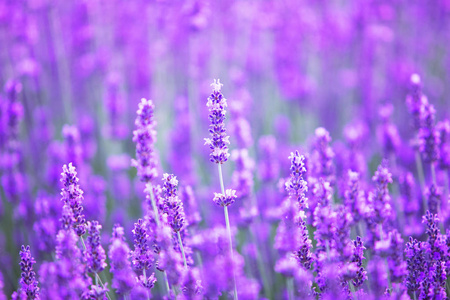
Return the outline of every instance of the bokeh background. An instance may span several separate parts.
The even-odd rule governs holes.
[[[396,163],[414,171],[414,151],[410,144],[413,133],[405,99],[410,90],[410,75],[415,72],[421,76],[424,92],[435,106],[438,121],[448,117],[450,55],[448,49],[450,38],[450,0],[424,1],[304,1],[300,0],[232,1],[187,0],[183,1],[64,0],[0,0],[0,85],[5,87],[1,100],[0,148],[1,152],[0,267],[7,295],[17,288],[18,270],[18,253],[21,244],[32,244],[37,261],[51,260],[53,226],[36,227],[36,223],[50,216],[58,217],[61,166],[71,160],[79,165],[80,183],[85,192],[86,217],[100,220],[103,224],[104,242],[108,243],[112,225],[117,222],[124,224],[129,242],[133,224],[143,213],[144,189],[129,161],[136,155],[132,134],[139,101],[142,97],[154,100],[158,134],[157,149],[161,172],[174,172],[183,184],[193,185],[203,224],[224,218],[212,202],[212,192],[220,190],[215,164],[209,163],[209,149],[204,146],[204,138],[208,137],[208,114],[206,103],[213,79],[219,78],[224,85],[222,91],[228,102],[227,121],[232,149],[245,147],[256,161],[254,171],[255,195],[276,191],[278,178],[289,175],[289,152],[293,149],[307,149],[316,128],[322,126],[330,132],[337,157],[347,157],[354,148],[366,158],[359,168],[363,178],[368,179],[382,159],[396,157]],[[276,157],[266,158],[263,150],[268,134],[277,140]],[[393,125],[401,137],[388,146],[383,129]],[[230,186],[235,165],[231,162],[224,165],[225,183]],[[264,178],[264,159],[271,159],[276,173]],[[261,203],[259,208],[262,215],[276,203],[276,198]],[[239,201],[231,210],[232,219],[238,219]],[[338,163],[337,172],[343,174],[345,166]]]

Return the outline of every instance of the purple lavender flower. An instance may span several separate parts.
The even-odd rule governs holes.
[[[82,261],[81,251],[77,245],[79,238],[71,226],[67,229],[61,229],[58,233],[56,239],[57,243],[56,248],[56,257],[57,261],[54,263],[50,263],[42,267],[40,272],[42,289],[43,298],[55,297],[55,292],[59,297],[73,299],[86,297],[90,292],[88,287],[91,285],[91,279],[86,276],[85,265],[81,263]]]
[[[358,222],[361,218],[362,213],[361,211],[361,207],[365,202],[364,191],[360,190],[359,177],[359,173],[348,170],[347,176],[348,176],[346,189],[344,193],[344,202],[345,206],[349,209],[352,214],[354,222]]]
[[[306,270],[309,270],[313,261],[313,256],[311,252],[312,244],[311,240],[309,239],[309,235],[305,221],[300,219],[298,223],[300,238],[298,249],[294,252],[294,256],[297,260],[299,264],[303,266]]]
[[[425,255],[426,251],[426,242],[420,242],[410,237],[409,241],[406,245],[404,252],[405,252],[407,267],[407,271],[408,271],[405,283],[408,290],[414,293],[418,290],[420,286],[420,282],[424,279],[426,264],[426,259]]]
[[[419,149],[423,156],[425,161],[433,163],[439,159],[439,148],[440,142],[439,131],[436,130],[435,125],[435,114],[436,112],[433,105],[427,104],[424,107],[422,115],[423,124],[419,131],[418,135],[419,141]]]
[[[356,240],[353,241],[353,251],[352,262],[356,263],[356,264],[358,268],[356,274],[356,275],[352,281],[353,285],[357,288],[361,286],[367,278],[367,273],[364,268],[363,265],[362,260],[366,258],[364,256],[364,252],[365,246],[364,248],[363,243],[361,237],[357,236]]]
[[[64,165],[61,180],[63,187],[61,191],[61,200],[71,208],[73,215],[73,225],[74,229],[79,236],[85,235],[86,230],[86,222],[83,212],[82,202],[83,200],[83,192],[80,188],[78,183],[79,181],[75,167],[70,162],[69,165]]]
[[[208,98],[207,105],[210,112],[209,119],[211,123],[209,130],[211,138],[205,138],[205,145],[208,145],[212,151],[210,155],[210,161],[215,163],[222,164],[227,161],[230,155],[228,152],[229,136],[226,135],[225,120],[225,116],[227,104],[226,100],[221,92],[221,87],[224,85],[220,83],[220,80],[215,81],[210,85],[213,87],[213,91]]]
[[[156,161],[154,145],[156,141],[156,129],[155,131],[156,122],[154,119],[154,106],[152,100],[148,100],[142,97],[137,113],[137,117],[135,123],[136,128],[133,132],[133,140],[136,144],[136,159],[132,161],[132,165],[137,168],[138,175],[143,182],[149,182],[158,176],[156,167],[157,161]]]
[[[97,221],[92,221],[87,223],[88,231],[89,235],[87,239],[85,256],[87,263],[87,268],[88,272],[96,273],[100,273],[105,269],[106,265],[106,257],[105,252],[100,242],[100,231],[102,227]]]
[[[116,224],[113,229],[111,244],[109,247],[109,253],[108,255],[110,260],[111,268],[110,270],[113,276],[112,282],[112,286],[116,291],[120,295],[128,295],[135,285],[135,278],[128,256],[130,250],[124,238],[124,229],[120,225]]]
[[[147,232],[146,227],[143,220],[139,219],[134,225],[133,233],[134,237],[134,251],[131,252],[131,256],[132,262],[134,269],[139,270],[143,270],[150,269],[153,263],[153,257],[152,252],[149,245],[149,236]]]
[[[430,246],[429,250],[430,260],[433,262],[446,260],[448,254],[448,250],[446,242],[443,237],[440,233],[439,226],[440,220],[436,214],[433,214],[429,211],[427,211],[425,216],[423,216],[423,223],[426,223],[426,233],[428,236],[428,243]]]
[[[392,175],[389,171],[388,168],[380,164],[372,179],[375,185],[374,191],[369,194],[369,201],[373,206],[373,221],[378,224],[382,224],[392,216],[391,197],[389,193],[388,185],[392,182]]]
[[[225,195],[221,193],[214,193],[214,197],[213,200],[217,205],[225,207],[230,205],[234,203],[236,198],[237,198],[236,194],[236,190],[228,189],[225,191]]]
[[[291,161],[291,168],[290,166],[291,174],[289,179],[286,183],[286,189],[289,194],[293,199],[299,203],[299,209],[303,210],[308,207],[307,199],[305,195],[308,189],[306,181],[304,179],[306,172],[305,164],[304,163],[305,158],[302,154],[301,156],[297,150],[294,154],[293,151],[289,157]]]
[[[20,282],[21,287],[20,288],[26,295],[28,299],[39,299],[39,293],[38,282],[36,279],[36,275],[33,270],[33,266],[36,262],[32,256],[31,257],[30,246],[24,246],[22,245],[20,253],[21,260],[20,263],[20,267],[22,272]]]
[[[200,274],[199,269],[195,268],[189,268],[184,270],[181,279],[181,286],[182,294],[180,297],[181,300],[198,300],[203,299],[203,289],[202,282],[200,278]]]
[[[164,186],[163,184],[164,203],[164,211],[168,217],[168,222],[174,232],[178,232],[182,230],[185,222],[185,216],[182,202],[177,195],[177,191],[178,181],[174,175],[165,173],[163,177]]]

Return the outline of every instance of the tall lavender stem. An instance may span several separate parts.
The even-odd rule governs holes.
[[[215,80],[211,85],[213,87],[213,91],[208,98],[207,105],[210,112],[209,117],[210,123],[209,130],[211,138],[205,138],[205,145],[208,145],[211,150],[210,157],[210,161],[218,164],[218,169],[221,188],[221,194],[215,193],[213,201],[217,204],[224,207],[224,212],[228,236],[229,240],[230,256],[233,264],[234,263],[234,259],[230,225],[227,207],[235,201],[236,197],[236,191],[231,189],[225,190],[224,185],[221,164],[228,160],[229,156],[228,150],[229,138],[226,133],[225,122],[225,116],[227,104],[225,97],[222,95],[221,90],[222,85],[219,80]],[[238,299],[234,266],[232,266],[233,275],[234,299]]]
[[[185,268],[187,268],[187,263],[185,254],[183,245],[181,237],[179,230],[177,233],[178,239],[180,246],[180,247],[182,254],[184,265]]]

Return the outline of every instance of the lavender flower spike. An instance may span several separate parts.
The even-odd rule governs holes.
[[[213,201],[224,207],[224,212],[229,242],[231,260],[234,261],[230,224],[228,214],[228,206],[233,203],[235,198],[236,198],[235,191],[231,190],[225,191],[221,165],[228,159],[230,155],[228,152],[229,136],[226,135],[225,118],[227,103],[221,92],[222,85],[218,79],[211,84],[213,91],[208,98],[207,102],[207,106],[210,112],[209,117],[211,124],[209,130],[211,138],[205,138],[205,145],[209,145],[211,150],[210,161],[218,165],[219,178],[221,187],[221,194],[216,194]],[[234,300],[238,300],[236,281],[235,271],[233,267]]]
[[[205,138],[205,145],[209,145],[211,150],[210,158],[211,162],[222,164],[227,161],[230,155],[228,152],[229,136],[226,135],[225,118],[227,103],[221,92],[222,85],[219,79],[211,84],[213,87],[213,91],[209,97],[208,96],[207,106],[210,112],[209,117],[211,124],[209,127],[211,138]]]
[[[21,287],[21,291],[27,295],[27,299],[39,299],[39,290],[35,272],[33,270],[33,266],[36,262],[32,256],[31,257],[30,246],[26,246],[26,247],[22,245],[20,253],[21,259],[20,263],[20,267],[22,272],[20,282]]]
[[[291,174],[290,179],[285,183],[286,189],[290,196],[298,202],[300,210],[303,210],[308,207],[306,195],[305,195],[308,190],[307,186],[307,182],[303,179],[306,173],[306,170],[304,162],[305,158],[302,154],[301,156],[297,150],[294,154],[292,151],[289,157],[291,161],[291,168],[290,166]]]
[[[102,227],[97,221],[88,222],[88,229],[89,235],[87,239],[86,248],[86,252],[85,257],[86,255],[88,271],[94,273],[98,273],[102,272],[105,268],[107,264],[106,263],[106,257],[105,252],[103,248],[100,243],[100,231]]]
[[[183,228],[185,223],[185,217],[182,200],[178,197],[177,192],[178,181],[174,175],[165,173],[163,176],[164,211],[168,216],[167,220],[173,231],[177,234],[179,242],[180,247],[182,254],[185,268],[187,268],[187,263],[180,232]]]
[[[84,235],[86,231],[86,222],[83,212],[82,214],[83,208],[81,204],[83,199],[83,192],[79,186],[76,169],[70,162],[69,165],[63,165],[63,171],[61,181],[63,183],[63,187],[61,191],[62,201],[69,206],[72,211],[73,215],[73,220],[72,224],[74,229],[78,236]]]

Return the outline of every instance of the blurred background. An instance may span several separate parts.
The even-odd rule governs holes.
[[[306,148],[316,127],[322,126],[330,132],[338,157],[341,149],[357,149],[367,158],[369,170],[361,169],[364,178],[368,178],[382,158],[397,154],[397,162],[406,166],[414,164],[414,154],[409,142],[413,135],[405,100],[410,90],[410,75],[415,72],[421,76],[424,92],[436,107],[438,120],[448,117],[450,55],[448,49],[450,38],[450,0],[424,1],[304,1],[300,0],[232,1],[187,0],[183,1],[63,0],[0,0],[0,85],[5,87],[1,99],[0,145],[2,186],[0,208],[0,266],[7,296],[16,288],[19,274],[17,253],[22,243],[32,243],[37,260],[51,259],[57,223],[43,224],[43,220],[60,215],[59,180],[62,165],[71,161],[78,166],[81,187],[85,192],[85,211],[88,219],[98,219],[103,223],[104,242],[108,243],[112,225],[117,221],[124,225],[130,242],[132,224],[142,215],[143,187],[130,163],[135,154],[132,132],[140,98],[154,100],[158,134],[157,149],[161,172],[174,172],[182,184],[193,186],[204,224],[220,215],[212,202],[212,192],[219,190],[215,165],[208,162],[209,149],[204,146],[204,138],[208,137],[208,115],[206,100],[211,90],[210,84],[217,78],[224,84],[222,91],[228,102],[227,122],[232,149],[247,149],[253,159],[272,159],[280,167],[268,179],[262,173],[265,167],[259,164],[255,171],[255,190],[257,195],[268,184],[276,190],[277,177],[289,175],[289,151],[295,148]],[[387,125],[396,127],[402,139],[387,146],[383,130]],[[276,157],[268,158],[263,150],[269,135],[277,140]],[[234,163],[224,164],[225,184],[230,186]],[[237,217],[238,209],[232,208],[232,219]]]

